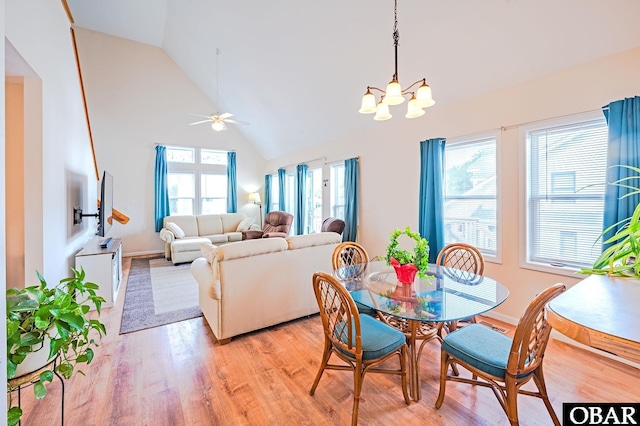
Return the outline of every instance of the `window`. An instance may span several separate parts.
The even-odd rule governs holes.
[[[496,155],[497,135],[447,142],[445,148],[444,222],[445,226],[445,243],[462,242],[475,246],[484,254],[490,256],[497,256],[497,178],[496,168],[497,160]]]
[[[345,208],[344,178],[345,172],[345,167],[344,162],[341,162],[330,165],[330,216],[344,220]]]
[[[322,168],[308,169],[306,187],[307,191],[306,208],[305,229],[304,233],[320,232],[322,221]]]
[[[170,215],[188,215],[222,213],[227,213],[227,152],[196,148],[180,147],[167,147],[168,174],[167,174],[170,209]]]
[[[277,172],[276,174],[272,174],[271,185],[271,202],[270,211],[280,211],[279,202],[279,180]]]
[[[553,121],[525,129],[527,148],[527,179],[526,262],[557,267],[578,268],[591,265],[599,255],[601,246],[598,239],[602,231],[606,174],[607,127],[604,117],[584,119],[577,122],[574,117],[572,122]]]
[[[294,215],[295,217],[296,201],[296,193],[295,172],[285,174],[285,203],[286,211]],[[291,227],[291,232],[293,232],[294,226]]]

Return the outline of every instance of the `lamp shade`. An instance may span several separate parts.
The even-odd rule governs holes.
[[[221,131],[226,129],[226,127],[223,121],[214,121],[211,126],[213,130],[217,131]]]
[[[259,193],[257,192],[253,192],[249,194],[249,201],[255,203],[253,204],[258,204],[261,202],[261,198]]]
[[[375,113],[377,111],[376,106],[376,100],[374,96],[368,88],[367,91],[363,96],[361,106],[359,110],[360,113],[365,114]]]
[[[418,89],[416,95],[416,99],[418,106],[422,108],[426,108],[431,106],[435,104],[435,102],[432,97],[432,92],[430,86],[424,82]]]
[[[409,102],[407,108],[407,112],[405,116],[407,118],[416,118],[421,116],[425,114],[425,112],[419,105],[414,95]]]
[[[403,103],[405,100],[402,94],[402,90],[400,85],[397,80],[393,79],[387,86],[383,102],[387,105],[397,105]]]
[[[389,111],[389,107],[382,100],[378,103],[377,108],[376,115],[374,116],[374,120],[378,121],[382,121],[390,119],[392,116]]]

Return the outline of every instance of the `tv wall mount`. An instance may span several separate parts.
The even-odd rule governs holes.
[[[81,224],[83,220],[82,218],[85,217],[99,217],[99,213],[88,214],[84,214],[82,208],[80,207],[74,207],[73,210],[73,223],[74,225],[79,224]]]

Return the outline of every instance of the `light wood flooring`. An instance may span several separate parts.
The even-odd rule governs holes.
[[[65,425],[348,425],[351,417],[353,380],[350,372],[326,371],[313,398],[308,394],[321,358],[323,341],[320,317],[316,315],[235,338],[228,345],[218,346],[204,318],[200,318],[123,335],[118,335],[130,258],[124,258],[125,275],[116,306],[103,312],[101,319],[107,326],[108,333],[97,350],[95,361],[84,369],[86,376],[79,375],[65,383]],[[397,377],[372,374],[365,376],[359,418],[361,425],[507,425],[506,417],[490,389],[449,382],[443,406],[437,411],[434,406],[438,391],[439,343],[430,342],[421,358],[422,399],[405,406]],[[550,397],[557,414],[562,419],[562,402],[640,402],[640,370],[552,339],[547,350],[545,361],[545,374]],[[24,426],[60,424],[60,382],[55,378],[45,399],[36,401],[30,388],[23,390]],[[518,399],[521,425],[549,425],[551,421],[541,399],[522,396]],[[511,331],[514,327],[488,320]]]

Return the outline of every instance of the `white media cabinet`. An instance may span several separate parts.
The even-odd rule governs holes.
[[[85,272],[85,280],[99,285],[98,295],[102,296],[105,300],[102,307],[106,308],[114,305],[119,287],[122,277],[122,243],[121,239],[113,238],[108,248],[100,247],[104,238],[98,237],[93,237],[75,257],[75,268],[79,271],[82,267]]]

